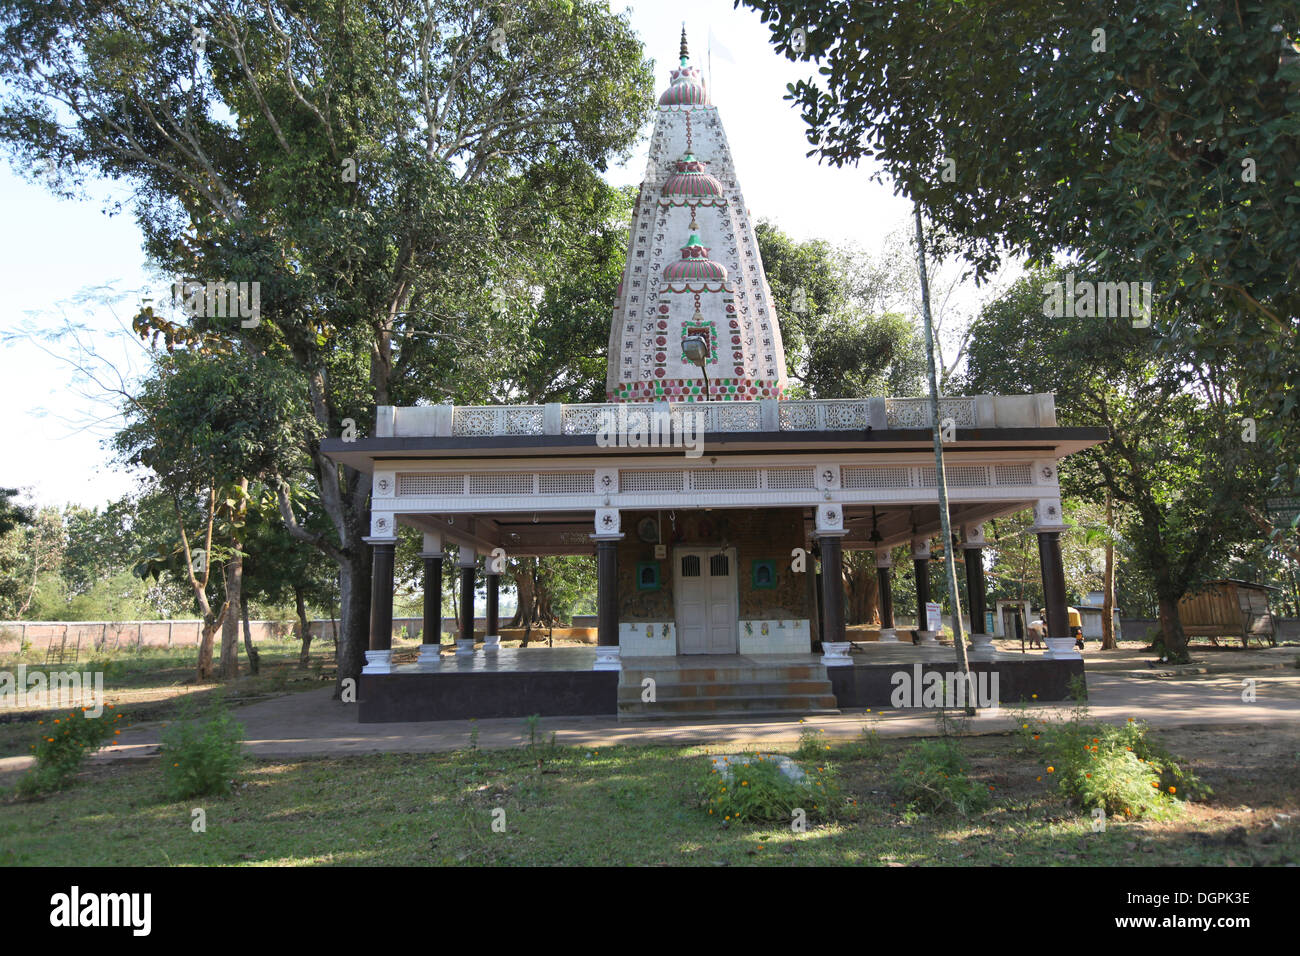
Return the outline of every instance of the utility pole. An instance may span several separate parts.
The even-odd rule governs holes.
[[[976,710],[970,696],[972,685],[966,678],[968,671],[968,660],[961,617],[961,608],[955,568],[954,547],[950,523],[943,453],[934,339],[926,265],[924,237],[920,205],[914,201],[914,212],[918,265],[924,326],[933,440],[935,455],[939,513],[944,545],[944,561],[947,585],[951,603],[958,678],[967,693],[965,712],[970,716],[975,715]]]

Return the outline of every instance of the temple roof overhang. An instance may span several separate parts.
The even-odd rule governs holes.
[[[367,473],[386,464],[464,459],[467,468],[490,459],[547,458],[656,458],[681,460],[682,447],[629,447],[622,445],[600,446],[596,435],[516,435],[510,436],[385,437],[352,440],[324,439],[320,449],[334,461]],[[832,452],[838,457],[861,452],[878,459],[933,453],[932,430],[923,428],[876,430],[785,432],[706,432],[703,437],[704,457],[751,455],[803,455]],[[945,456],[966,457],[974,453],[998,453],[1058,459],[1096,445],[1109,437],[1105,429],[1090,427],[997,427],[956,429],[953,440],[944,444]]]

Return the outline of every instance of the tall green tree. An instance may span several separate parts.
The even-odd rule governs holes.
[[[158,356],[153,372],[134,394],[123,395],[125,424],[113,443],[123,464],[148,469],[156,478],[158,488],[171,499],[176,520],[174,545],[142,561],[141,574],[157,577],[164,569],[189,584],[203,620],[196,674],[199,681],[211,679],[214,635],[239,599],[228,576],[215,596],[211,590],[221,578],[212,572],[240,559],[239,533],[246,520],[249,479],[294,473],[303,440],[297,431],[314,429],[314,423],[294,411],[302,408],[303,383],[266,359],[241,353],[217,357],[181,350]],[[232,676],[227,662],[224,676]],[[233,653],[227,646],[223,658]]]
[[[817,63],[818,74],[789,87],[808,126],[812,152],[836,166],[873,160],[898,188],[919,201],[934,225],[938,249],[962,254],[986,273],[1010,253],[1047,263],[1062,249],[1108,281],[1150,281],[1166,309],[1155,330],[1176,351],[1213,363],[1225,350],[1256,366],[1244,386],[1260,409],[1259,434],[1274,446],[1274,482],[1282,489],[1296,482],[1300,408],[1300,160],[1300,61],[1294,0],[1114,0],[1072,4],[1049,0],[875,2],[863,0],[744,0],[770,27],[774,44],[793,59]]]
[[[556,259],[556,245],[582,237],[589,205],[576,187],[633,143],[651,104],[652,80],[628,21],[594,0],[525,0],[505,6],[461,0],[203,0],[183,5],[161,0],[52,4],[38,0],[0,0],[0,140],[20,168],[73,186],[88,174],[127,182],[150,262],[181,281],[259,283],[259,314],[234,318],[210,305],[185,318],[146,306],[136,318],[136,328],[170,346],[218,348],[232,340],[297,370],[318,430],[301,445],[330,528],[322,534],[295,521],[285,483],[281,515],[291,533],[327,553],[341,569],[340,679],[360,674],[369,618],[369,476],[336,464],[319,452],[319,438],[355,423],[363,436],[379,405],[414,404],[430,396],[482,398],[492,371],[511,354],[517,301]]]
[[[770,221],[760,221],[754,231],[776,309],[796,390],[815,398],[850,398],[884,394],[918,395],[924,360],[919,337],[913,323],[897,310],[907,299],[910,288],[907,277],[892,267],[892,257],[871,257],[858,249],[838,248],[824,240],[796,242]]]
[[[1149,328],[1134,328],[1130,320],[1050,315],[1054,284],[1065,280],[1064,270],[1032,273],[987,307],[974,325],[968,373],[978,391],[997,393],[1054,391],[1063,422],[1107,428],[1110,439],[1061,462],[1062,491],[1102,506],[1108,498],[1123,508],[1121,531],[1131,546],[1130,559],[1148,577],[1157,597],[1165,647],[1175,659],[1186,657],[1186,641],[1178,611],[1178,599],[1222,566],[1227,556],[1255,536],[1244,509],[1267,494],[1269,458],[1256,439],[1255,410],[1247,402],[1250,389],[1243,387],[1253,370],[1228,353],[1212,364],[1202,364],[1190,352],[1175,356],[1153,346]]]

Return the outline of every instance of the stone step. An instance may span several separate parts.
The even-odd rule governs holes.
[[[791,695],[768,695],[760,697],[713,697],[662,699],[650,704],[639,701],[619,701],[619,718],[688,717],[715,717],[735,715],[777,714],[794,715],[839,713],[836,700],[832,695],[795,694]]]
[[[655,695],[658,700],[737,697],[757,697],[799,695],[819,696],[831,694],[831,683],[827,680],[794,680],[767,679],[756,681],[721,682],[717,681],[683,683],[671,681],[655,681]],[[617,696],[620,701],[640,701],[643,690],[641,684],[620,684]]]
[[[826,680],[825,667],[815,664],[803,665],[749,665],[682,668],[625,668],[622,673],[624,681],[639,684],[644,677],[654,678],[658,684],[674,683],[729,682],[765,680]]]

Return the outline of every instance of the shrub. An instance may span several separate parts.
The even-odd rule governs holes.
[[[229,793],[243,758],[242,746],[243,729],[216,703],[202,721],[194,715],[188,700],[182,706],[182,719],[169,725],[163,733],[162,755],[165,791],[170,799],[182,799],[193,796]]]
[[[984,808],[988,803],[988,792],[979,784],[969,779],[967,764],[954,740],[921,740],[904,754],[893,774],[893,787],[902,802],[913,812],[946,813],[953,812],[965,815]]]
[[[774,759],[753,753],[746,764],[732,762],[729,777],[726,772],[713,767],[699,791],[702,807],[721,822],[791,822],[795,809],[803,809],[808,819],[830,820],[841,799],[834,777],[834,768],[824,762],[803,767],[806,776],[802,782],[793,781],[783,773]]]
[[[19,792],[28,795],[62,789],[79,769],[87,756],[99,749],[114,736],[121,715],[114,712],[109,705],[98,717],[88,717],[85,709],[54,717],[48,717],[40,722],[41,736],[32,748],[37,764],[18,784]]]
[[[1178,808],[1178,801],[1208,796],[1211,791],[1175,757],[1150,738],[1148,725],[1131,719],[1120,727],[1077,719],[1059,723],[1043,723],[1040,734],[1045,760],[1062,793],[1083,811],[1101,807],[1108,815],[1122,815],[1130,818],[1167,816]]]

